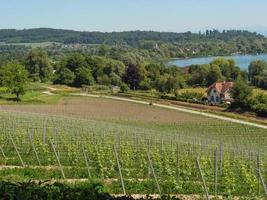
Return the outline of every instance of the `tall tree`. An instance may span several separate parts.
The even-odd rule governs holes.
[[[55,76],[54,83],[57,84],[61,84],[72,85],[76,77],[74,73],[72,71],[65,67],[61,67],[56,71]]]
[[[51,80],[53,72],[53,69],[47,53],[47,52],[43,50],[38,48],[39,49],[34,49],[30,51],[26,58],[25,65],[29,73],[29,77],[33,79],[35,81],[40,81],[45,82]]]
[[[212,64],[210,68],[210,70],[207,77],[207,81],[209,85],[217,81],[222,79],[223,77],[220,70],[219,66],[215,64]]]
[[[235,83],[232,89],[231,88],[231,93],[233,100],[234,98],[234,104],[233,102],[232,107],[238,107],[243,109],[247,109],[249,106],[249,102],[252,95],[252,89],[240,78],[238,78],[238,79]]]
[[[11,93],[16,95],[16,100],[18,101],[20,100],[20,96],[24,94],[25,93],[25,89],[28,78],[28,73],[24,66],[17,62],[12,62],[8,63],[4,66],[1,69],[0,74],[1,72],[2,81],[2,85],[8,88]]]
[[[249,66],[249,79],[252,85],[259,87],[261,87],[267,89],[267,62],[258,60],[259,61],[253,61]]]
[[[124,81],[128,84],[129,84],[131,89],[138,89],[139,87],[140,82],[146,78],[146,74],[147,74],[146,70],[143,65],[138,65],[130,64],[126,67],[126,71],[124,77]]]

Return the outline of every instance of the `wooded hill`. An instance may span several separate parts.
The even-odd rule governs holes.
[[[236,30],[229,30],[220,32],[216,30],[208,30],[203,33],[195,33],[187,32],[183,33],[165,32],[143,31],[112,32],[108,33],[100,32],[83,32],[77,31],[56,29],[46,28],[39,28],[35,29],[25,29],[21,30],[11,29],[0,29],[0,42],[13,43],[44,42],[48,41],[52,42],[71,43],[98,44],[126,44],[132,46],[138,46],[140,42],[146,40],[162,42],[169,43],[179,43],[216,41],[229,42],[235,41],[241,43],[245,41],[249,43],[253,43],[257,41],[266,45],[267,44],[267,40],[264,36],[259,34],[246,31]]]

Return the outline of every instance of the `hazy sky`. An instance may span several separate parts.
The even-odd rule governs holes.
[[[112,31],[135,30],[146,30],[169,31],[179,32],[186,31],[196,31],[213,28],[222,29],[233,29],[242,28],[260,30],[264,30],[267,26],[267,0],[0,0],[0,29],[7,28],[15,28],[19,29],[26,28],[46,27],[72,29],[90,31]]]

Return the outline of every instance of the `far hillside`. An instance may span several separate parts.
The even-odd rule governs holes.
[[[215,55],[229,55],[234,53],[245,54],[254,54],[267,52],[267,38],[259,34],[241,30],[225,30],[221,32],[216,30],[208,30],[202,33],[201,32],[197,33],[187,32],[183,33],[165,32],[143,31],[111,32],[86,32],[67,30],[44,28],[38,28],[36,29],[25,29],[21,30],[11,29],[4,29],[0,30],[0,43],[4,44],[11,43],[30,43],[53,42],[68,44],[100,44],[136,47],[143,49],[158,49],[164,53],[166,57],[186,57]]]

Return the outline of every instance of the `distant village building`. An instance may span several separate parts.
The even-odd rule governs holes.
[[[208,88],[207,93],[209,103],[216,104],[226,103],[229,104],[233,101],[230,91],[233,86],[234,83],[232,82],[215,82]]]

